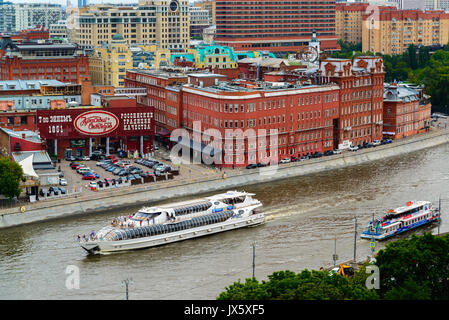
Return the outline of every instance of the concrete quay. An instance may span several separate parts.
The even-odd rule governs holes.
[[[226,169],[226,177],[223,177],[223,173],[207,167],[204,174],[177,180],[160,181],[155,183],[113,189],[106,192],[97,192],[90,194],[75,195],[70,197],[27,204],[23,213],[19,207],[7,209],[0,212],[0,228],[11,227],[30,223],[99,212],[132,206],[147,205],[158,201],[217,191],[235,189],[248,185],[262,183],[352,166],[418,151],[448,143],[449,139],[449,130],[441,129],[435,129],[430,132],[402,139],[389,144],[367,149],[363,149],[356,152],[343,152],[342,154],[279,165],[278,166],[253,169]]]

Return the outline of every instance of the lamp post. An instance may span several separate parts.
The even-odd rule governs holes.
[[[121,285],[126,287],[126,300],[129,300],[128,289],[129,284],[133,284],[133,280],[132,278],[128,278],[124,280],[121,283]]]

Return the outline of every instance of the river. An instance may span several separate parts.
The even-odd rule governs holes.
[[[441,194],[443,219],[439,232],[449,231],[449,194],[449,145],[443,145],[435,148],[358,166],[275,182],[249,186],[240,189],[256,193],[256,198],[263,202],[268,222],[258,227],[242,229],[154,248],[106,255],[90,256],[77,244],[76,235],[99,229],[118,215],[135,212],[135,208],[56,220],[0,230],[0,299],[125,299],[125,288],[121,282],[127,278],[133,278],[128,290],[130,299],[170,300],[187,299],[214,299],[228,286],[239,279],[243,281],[252,276],[253,246],[255,241],[255,275],[258,280],[264,280],[275,271],[286,270],[298,272],[304,269],[317,269],[333,265],[334,239],[340,262],[352,259],[354,250],[354,223],[357,216],[358,236],[373,215],[380,216],[385,210],[403,205],[410,200],[429,200],[438,206],[438,198]],[[369,241],[356,237],[357,260],[363,260],[370,254]],[[72,274],[66,273],[74,268],[79,271],[79,288],[70,288]],[[425,231],[437,232],[437,226],[428,226],[415,232],[421,235]],[[376,243],[376,249],[383,248],[387,242]],[[409,233],[400,236],[410,237]]]

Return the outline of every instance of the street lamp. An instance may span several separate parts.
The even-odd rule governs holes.
[[[126,300],[129,300],[128,289],[129,284],[133,284],[133,280],[132,278],[128,278],[124,280],[122,280],[121,284],[122,288],[124,285],[126,288]]]

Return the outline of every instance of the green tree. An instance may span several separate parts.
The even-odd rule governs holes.
[[[430,60],[430,51],[428,47],[422,46],[419,48],[418,57],[418,66],[419,68],[423,68],[427,66]]]
[[[20,195],[21,191],[20,186],[20,182],[23,177],[23,169],[18,163],[11,161],[11,159],[3,157],[4,158],[0,158],[0,194],[1,194],[11,199]]]
[[[310,271],[306,269],[297,274],[289,270],[276,272],[268,276],[269,281],[263,281],[260,283],[255,279],[247,279],[244,284],[239,281],[234,283],[218,296],[217,300],[231,300],[254,299],[277,300],[341,300],[345,299],[358,300],[370,300],[379,298],[374,290],[370,290],[365,287],[364,282],[361,284],[358,279],[351,279],[335,274],[330,274],[329,271],[318,271],[314,270]]]
[[[381,285],[380,292],[382,297],[406,297],[414,294],[418,297],[423,298],[429,297],[432,299],[449,299],[449,238],[433,236],[432,234],[428,233],[422,236],[413,235],[410,239],[400,240],[387,244],[386,248],[380,251],[376,258],[376,264],[379,268],[381,279]],[[413,293],[418,289],[422,291]]]

